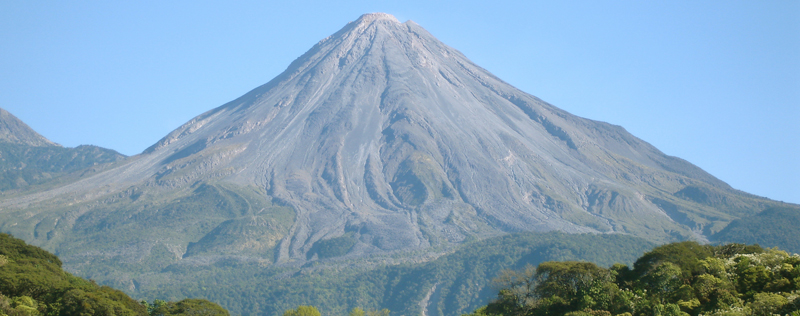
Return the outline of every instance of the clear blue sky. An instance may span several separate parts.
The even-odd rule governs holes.
[[[0,104],[46,137],[65,146],[92,144],[114,149],[128,155],[135,155],[192,117],[235,98],[273,78],[310,47],[366,12],[388,12],[402,21],[412,19],[447,44],[506,81],[576,115],[620,125],[666,153],[686,159],[741,190],[779,200],[800,203],[800,1],[410,1],[286,1],[281,3],[216,1],[0,1]]]

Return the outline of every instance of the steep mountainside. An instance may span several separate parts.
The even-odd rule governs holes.
[[[21,144],[31,146],[52,146],[57,145],[39,134],[33,130],[26,124],[4,109],[0,108],[0,142],[16,144]]]
[[[171,266],[209,266],[230,261],[280,269],[329,260],[355,260],[385,256],[390,263],[429,260],[467,241],[525,231],[561,231],[569,233],[622,233],[657,242],[690,239],[703,240],[737,218],[748,216],[779,203],[740,192],[684,160],[666,155],[617,126],[574,116],[504,82],[439,41],[413,21],[401,23],[389,14],[366,14],[311,48],[276,78],[233,101],[195,117],[143,152],[100,172],[65,185],[0,200],[0,229],[56,252],[71,270],[98,280],[127,285],[134,292],[142,280],[169,275]]]

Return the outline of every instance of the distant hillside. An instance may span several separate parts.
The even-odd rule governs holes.
[[[773,207],[755,215],[732,221],[728,226],[712,237],[714,241],[722,243],[756,243],[764,247],[778,247],[787,251],[795,253],[800,253],[800,208],[792,207]]]
[[[113,150],[89,145],[84,145],[73,148],[65,148],[51,141],[39,134],[6,110],[0,108],[0,192],[17,189],[21,189],[51,181],[57,178],[98,165],[109,163],[125,158],[125,156]],[[59,183],[64,181],[57,181],[53,183]]]
[[[221,304],[236,314],[276,315],[287,309],[300,305],[315,305],[326,315],[344,315],[354,307],[373,309],[387,308],[395,315],[420,315],[424,308],[428,316],[441,315],[454,316],[469,312],[486,303],[497,294],[490,281],[503,269],[517,269],[529,264],[536,265],[543,261],[562,260],[584,260],[594,262],[602,266],[610,266],[617,262],[629,264],[655,245],[640,238],[615,234],[568,234],[553,232],[549,233],[524,233],[503,236],[466,244],[457,250],[430,262],[387,266],[384,259],[361,260],[361,266],[352,261],[330,260],[292,269],[265,268],[257,264],[224,260],[208,266],[177,264],[165,268],[159,278],[169,281],[140,283],[134,295],[145,297],[164,297],[175,300],[184,297],[206,297]],[[364,266],[362,262],[372,262],[372,267]]]
[[[0,141],[0,191],[19,189],[53,180],[70,173],[86,169],[91,167],[116,161],[126,157],[113,150],[87,145],[71,148],[67,148],[59,146],[35,146],[4,142]]]

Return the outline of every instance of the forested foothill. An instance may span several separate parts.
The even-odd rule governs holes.
[[[99,286],[94,281],[82,279],[62,270],[62,263],[58,257],[38,247],[28,245],[22,240],[9,235],[0,233],[0,316],[183,316],[230,316],[229,312],[218,304],[204,299],[185,299],[175,302],[157,299],[150,303],[144,300],[137,301],[120,291],[107,286]],[[321,316],[317,307],[301,305],[294,309],[288,309],[283,312],[283,316]],[[349,312],[348,316],[390,316],[389,309],[367,310],[356,307]]]
[[[455,288],[479,284],[478,278],[488,275],[492,268],[480,267],[487,264],[518,267],[501,271],[493,281],[499,292],[488,305],[478,308],[468,316],[523,316],[558,315],[576,316],[701,315],[783,315],[800,316],[800,256],[774,248],[740,244],[702,245],[695,242],[681,242],[659,246],[645,253],[630,266],[618,263],[610,265],[611,257],[600,255],[612,241],[623,241],[617,237],[610,236],[590,242],[589,235],[550,234],[506,236],[481,242],[424,265],[380,269],[339,280],[310,276],[274,289],[284,293],[283,298],[295,301],[304,299],[321,306],[326,315],[375,316],[403,315],[419,311],[386,298],[395,296],[405,297],[407,302],[415,302],[432,279],[441,286],[438,299],[447,303],[429,305],[426,314],[450,314],[471,304],[471,299],[447,294]],[[136,301],[121,291],[74,276],[64,271],[58,257],[6,234],[0,234],[0,316],[132,315],[151,316],[187,315],[230,315],[228,311],[216,303],[203,299],[184,299],[177,301]],[[323,316],[316,306],[297,305],[287,308],[273,297],[272,308],[259,311],[260,315]],[[368,311],[359,307],[344,309],[347,304],[336,305],[322,297],[376,307]],[[589,255],[602,265],[584,261],[541,261],[542,258],[569,260]],[[299,294],[302,287],[319,295],[284,296],[291,293]],[[630,248],[615,249],[618,253],[635,252],[641,245]],[[393,301],[394,313],[384,307]],[[476,250],[489,255],[476,255]],[[299,286],[293,291],[287,286]],[[529,263],[540,263],[535,267]]]
[[[116,316],[220,315],[227,316],[228,312],[217,304],[201,299],[187,299],[176,302],[156,301],[152,304],[137,301],[120,291],[107,286],[100,286],[93,282],[72,275],[62,269],[60,260],[54,255],[40,248],[28,245],[23,241],[6,234],[0,234],[0,316],[87,316],[91,315]]]
[[[346,315],[354,308],[373,310],[389,309],[393,315],[420,315],[425,307],[427,316],[447,316],[468,313],[484,304],[495,295],[491,279],[504,269],[515,269],[545,261],[586,260],[605,266],[620,262],[631,264],[641,255],[656,246],[644,239],[618,234],[568,234],[559,232],[539,233],[528,232],[495,237],[467,243],[438,258],[398,264],[386,264],[374,261],[368,267],[363,259],[357,261],[335,260],[311,262],[302,268],[267,269],[263,267],[232,262],[213,266],[176,266],[169,268],[175,284],[161,284],[156,288],[138,291],[139,296],[177,300],[184,297],[203,297],[221,304],[231,311],[245,315],[281,315],[284,311],[311,303],[324,315]]]
[[[787,206],[785,207],[771,207],[757,214],[739,219],[733,221],[723,229],[712,237],[715,242],[720,243],[754,243],[765,246],[774,247],[793,253],[800,253],[800,208]]]
[[[470,316],[485,316],[494,315],[513,316],[522,315],[529,316],[562,315],[570,316],[655,315],[673,316],[708,315],[744,316],[749,315],[785,315],[800,316],[800,256],[774,248],[765,249],[757,245],[732,244],[718,245],[701,245],[695,242],[680,242],[660,246],[644,254],[631,267],[618,263],[606,269],[589,262],[570,261],[541,263],[537,267],[529,266],[519,270],[505,270],[494,280],[500,291],[495,300],[473,312]]]

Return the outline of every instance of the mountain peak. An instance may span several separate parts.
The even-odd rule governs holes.
[[[0,142],[5,142],[17,144],[23,144],[33,146],[58,146],[58,145],[39,134],[12,114],[0,107]]]
[[[376,13],[368,13],[363,15],[355,22],[360,23],[369,23],[374,21],[383,20],[399,23],[399,21],[397,18],[390,14],[378,12],[374,12]]]
[[[87,204],[95,192],[127,192],[132,187],[145,193],[124,193],[132,196],[174,196],[178,204],[191,191],[202,197],[214,192],[255,197],[250,204],[269,203],[292,210],[294,216],[274,217],[281,229],[253,224],[244,216],[274,216],[269,212],[243,213],[238,205],[230,206],[230,213],[207,214],[208,231],[196,229],[195,215],[171,219],[197,233],[167,241],[175,249],[188,249],[188,242],[209,242],[186,258],[240,246],[240,232],[252,232],[260,237],[258,255],[277,263],[310,261],[323,244],[329,241],[351,245],[341,250],[349,256],[427,248],[515,232],[557,230],[572,233],[624,233],[659,242],[692,238],[701,240],[731,220],[749,214],[768,202],[745,196],[690,163],[666,155],[617,126],[574,116],[502,81],[414,23],[400,23],[388,13],[371,13],[362,16],[312,47],[273,80],[224,105],[200,115],[169,134],[136,159],[57,190],[65,196],[83,196]],[[0,201],[3,208],[43,201],[57,193]],[[148,214],[161,214],[145,197],[128,201],[130,213],[147,207]],[[160,229],[128,234],[161,242]],[[99,208],[86,218],[99,218],[108,210]],[[152,221],[162,221],[162,215],[153,215]]]

